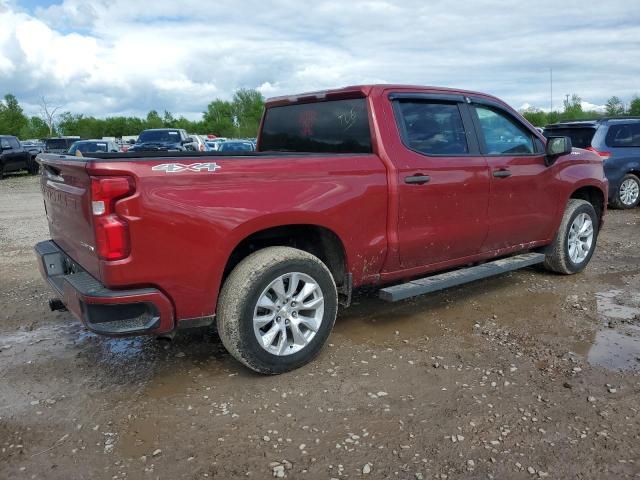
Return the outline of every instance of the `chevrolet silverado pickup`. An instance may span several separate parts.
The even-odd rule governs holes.
[[[256,372],[275,374],[305,365],[320,351],[332,330],[339,305],[348,306],[353,288],[379,284],[381,298],[395,301],[537,263],[556,273],[571,274],[583,271],[593,254],[605,212],[608,187],[601,158],[593,152],[572,148],[569,137],[545,137],[504,102],[483,93],[441,88],[373,84],[271,99],[266,102],[255,152],[144,152],[94,154],[80,158],[61,155],[41,155],[43,197],[52,239],[35,246],[41,272],[58,296],[50,301],[53,309],[68,309],[92,331],[109,335],[166,335],[184,328],[216,325],[223,344],[234,357]]]

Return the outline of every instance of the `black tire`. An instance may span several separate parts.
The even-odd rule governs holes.
[[[620,186],[617,191],[615,197],[612,202],[612,206],[618,209],[629,209],[637,207],[640,203],[640,195],[633,201],[631,203],[623,201],[621,197],[622,193],[622,186],[626,181],[627,183],[631,182],[635,183],[636,187],[640,191],[640,180],[637,175],[631,174],[626,174],[620,182]]]
[[[280,374],[300,367],[310,362],[320,351],[325,343],[334,325],[337,312],[338,300],[335,282],[328,268],[316,257],[304,251],[288,247],[268,247],[251,254],[240,262],[229,275],[224,284],[219,297],[217,311],[217,326],[219,335],[225,347],[232,356],[254,371],[265,374]],[[305,347],[295,353],[279,356],[268,351],[259,344],[253,325],[254,311],[262,294],[272,282],[282,275],[293,272],[300,272],[312,278],[320,288],[324,299],[324,309],[320,326],[313,337]]]
[[[31,157],[27,162],[27,170],[29,174],[33,175],[37,175],[39,172],[39,165],[35,159],[35,157]]]
[[[562,274],[568,275],[577,273],[583,270],[589,262],[595,250],[598,236],[599,220],[594,208],[588,201],[577,199],[570,199],[565,210],[561,224],[553,242],[548,248],[546,252],[546,258],[544,262],[544,267],[548,270]],[[583,213],[587,214],[591,220],[593,228],[593,239],[589,252],[583,260],[577,263],[570,258],[569,251],[569,235],[571,226],[576,218]]]

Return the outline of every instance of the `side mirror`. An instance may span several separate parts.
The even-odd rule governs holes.
[[[556,137],[549,137],[547,141],[545,153],[546,153],[546,162],[547,166],[553,164],[558,157],[564,155],[570,154],[572,150],[572,142],[570,137],[562,136],[558,136]]]
[[[194,139],[192,137],[188,137],[185,139],[181,141],[183,142],[180,142],[184,145],[187,144],[194,143]]]

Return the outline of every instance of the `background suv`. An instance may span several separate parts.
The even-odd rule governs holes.
[[[605,174],[609,182],[609,203],[613,206],[619,208],[632,208],[640,205],[640,117],[619,117],[617,118],[604,118],[596,120],[564,122],[548,125],[544,128],[544,136],[567,136],[571,138],[574,147],[583,148],[596,152],[603,158]]]

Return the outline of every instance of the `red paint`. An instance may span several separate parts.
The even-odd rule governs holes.
[[[374,149],[373,154],[310,156],[160,158],[156,159],[61,161],[60,156],[44,156],[41,163],[62,175],[66,183],[60,184],[45,171],[42,182],[52,239],[70,256],[112,290],[155,286],[172,305],[171,319],[179,320],[214,315],[223,272],[231,251],[245,238],[262,229],[291,224],[312,224],[332,230],[342,242],[346,255],[346,270],[352,273],[354,286],[401,279],[548,244],[552,240],[569,197],[578,187],[593,186],[608,195],[600,157],[587,150],[560,158],[550,167],[545,167],[543,155],[524,157],[426,157],[403,146],[388,96],[389,92],[455,93],[472,94],[448,89],[383,85],[348,88],[295,97],[294,102],[367,96]],[[135,186],[135,194],[116,201],[112,212],[126,223],[130,240],[130,253],[126,258],[114,261],[101,260],[84,245],[96,245],[90,203],[90,177],[115,176],[130,175]],[[157,164],[170,163],[190,164],[213,161],[221,168],[211,171],[169,173],[150,169]],[[404,177],[419,173],[431,176],[431,182],[422,186],[404,184]],[[514,173],[510,178],[493,178],[493,169],[508,168]],[[289,96],[267,102],[267,108],[292,102]],[[500,103],[517,117],[522,117],[498,100],[482,94],[472,95]],[[160,332],[173,328],[173,321],[163,319]],[[532,134],[545,141],[531,126]],[[301,128],[311,127],[305,119]]]

